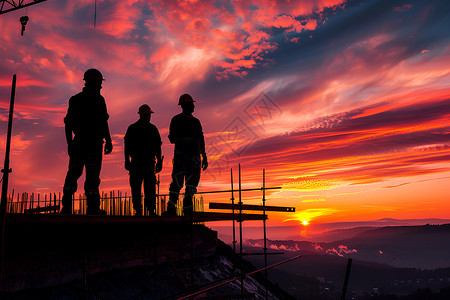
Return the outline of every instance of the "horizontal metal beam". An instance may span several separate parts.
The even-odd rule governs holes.
[[[26,7],[43,2],[48,1],[46,0],[27,0],[29,1],[21,0],[15,0],[17,1],[11,0],[0,0],[0,14],[2,14],[16,10]]]
[[[216,209],[241,210],[239,209],[246,210],[266,211],[285,212],[295,212],[295,207],[286,207],[272,206],[252,205],[244,204],[240,205],[238,204],[218,203],[210,202],[209,205],[209,209]]]
[[[228,190],[224,190],[210,191],[196,192],[195,195],[210,194],[224,193],[239,192],[239,189],[230,190],[232,189]],[[258,188],[253,188],[241,189],[241,192],[253,191],[257,191],[270,190],[282,189],[282,187],[271,187],[263,188],[265,187],[262,187]],[[157,196],[168,196],[171,194],[157,194]],[[183,193],[178,194],[181,196],[185,194]]]
[[[256,191],[269,190],[282,189],[282,187],[267,187],[265,188],[261,187],[259,188],[253,188],[241,189],[241,192],[246,191]],[[198,192],[195,194],[204,194],[221,193],[225,193],[238,192],[239,190],[240,189],[235,189],[233,190],[222,190],[214,191]]]

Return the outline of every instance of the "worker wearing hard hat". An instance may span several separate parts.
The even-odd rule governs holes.
[[[85,86],[82,91],[70,98],[68,110],[64,119],[66,139],[68,145],[69,165],[63,189],[62,207],[61,214],[72,214],[72,199],[74,194],[77,190],[77,181],[82,174],[84,166],[86,169],[86,177],[84,187],[87,203],[87,214],[105,214],[105,211],[100,210],[100,196],[99,191],[103,144],[105,141],[104,153],[108,154],[112,152],[112,143],[108,123],[109,114],[108,116],[105,100],[100,93],[102,87],[103,77],[100,71],[96,69],[90,69],[85,72],[84,76]]]
[[[162,170],[163,156],[161,156],[161,149],[162,141],[158,130],[156,126],[150,123],[152,113],[154,113],[148,105],[144,104],[138,109],[139,120],[129,126],[124,138],[125,146],[124,150],[125,156],[125,169],[129,171],[130,178],[129,179],[132,195],[133,206],[136,216],[141,216],[143,213],[141,197],[141,187],[144,186],[144,208],[148,212],[144,214],[152,216],[156,215],[155,207],[156,203],[156,194],[155,190],[156,180],[155,173],[159,173]],[[155,157],[156,159],[156,167],[155,164]]]
[[[188,94],[184,94],[180,96],[178,105],[180,105],[183,112],[173,117],[170,124],[169,139],[172,144],[175,144],[174,151],[172,178],[170,186],[170,192],[169,201],[167,207],[166,215],[176,215],[176,206],[180,191],[184,183],[186,187],[183,203],[183,211],[185,215],[193,214],[193,206],[192,199],[197,190],[197,188],[200,178],[201,169],[206,170],[208,166],[207,156],[205,150],[205,142],[201,124],[199,120],[192,115],[195,107],[193,98]]]

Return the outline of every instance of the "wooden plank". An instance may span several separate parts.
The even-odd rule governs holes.
[[[55,212],[60,210],[60,205],[52,205],[54,206],[40,207],[39,207],[31,209],[25,209],[24,213],[26,214],[30,214],[44,212]]]

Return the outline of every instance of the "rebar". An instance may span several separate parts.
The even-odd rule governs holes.
[[[183,297],[176,299],[178,300],[182,300],[199,295],[205,292],[224,285],[233,282],[242,278],[243,277],[247,277],[257,273],[277,266],[294,260],[299,258],[303,256],[302,255],[298,255],[291,258],[274,264],[264,268],[253,271],[242,276],[239,276],[229,280],[227,280],[221,283],[201,290]]]

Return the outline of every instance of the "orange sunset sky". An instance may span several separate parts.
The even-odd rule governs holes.
[[[202,176],[199,191],[230,189],[230,167],[234,172],[237,187],[237,164],[242,166],[243,188],[262,187],[262,168],[266,169],[266,186],[283,186],[282,190],[267,192],[268,205],[296,206],[296,214],[269,214],[272,224],[291,224],[283,221],[336,222],[387,218],[408,219],[435,218],[450,219],[450,1],[397,1],[385,0],[349,1],[342,0],[256,1],[97,1],[97,17],[94,29],[94,0],[64,1],[50,0],[24,9],[0,15],[0,119],[1,125],[0,160],[4,154],[12,74],[18,74],[12,144],[10,190],[17,192],[61,193],[68,162],[63,121],[69,98],[81,90],[84,70],[97,67],[106,78],[102,91],[107,103],[114,148],[112,154],[104,157],[100,188],[104,191],[120,190],[129,194],[128,175],[124,168],[123,137],[128,126],[138,119],[137,108],[147,102],[155,112],[151,120],[159,129],[163,140],[164,168],[161,174],[161,193],[166,193],[169,187],[173,148],[167,137],[170,119],[181,111],[176,102],[181,94],[190,93],[197,102],[194,115],[201,120],[205,134],[210,167]],[[244,203],[261,204],[261,193],[244,193]],[[31,18],[22,37],[19,18],[26,14]],[[206,201],[228,201],[230,194],[204,197]],[[84,184],[79,180],[79,193]]]

